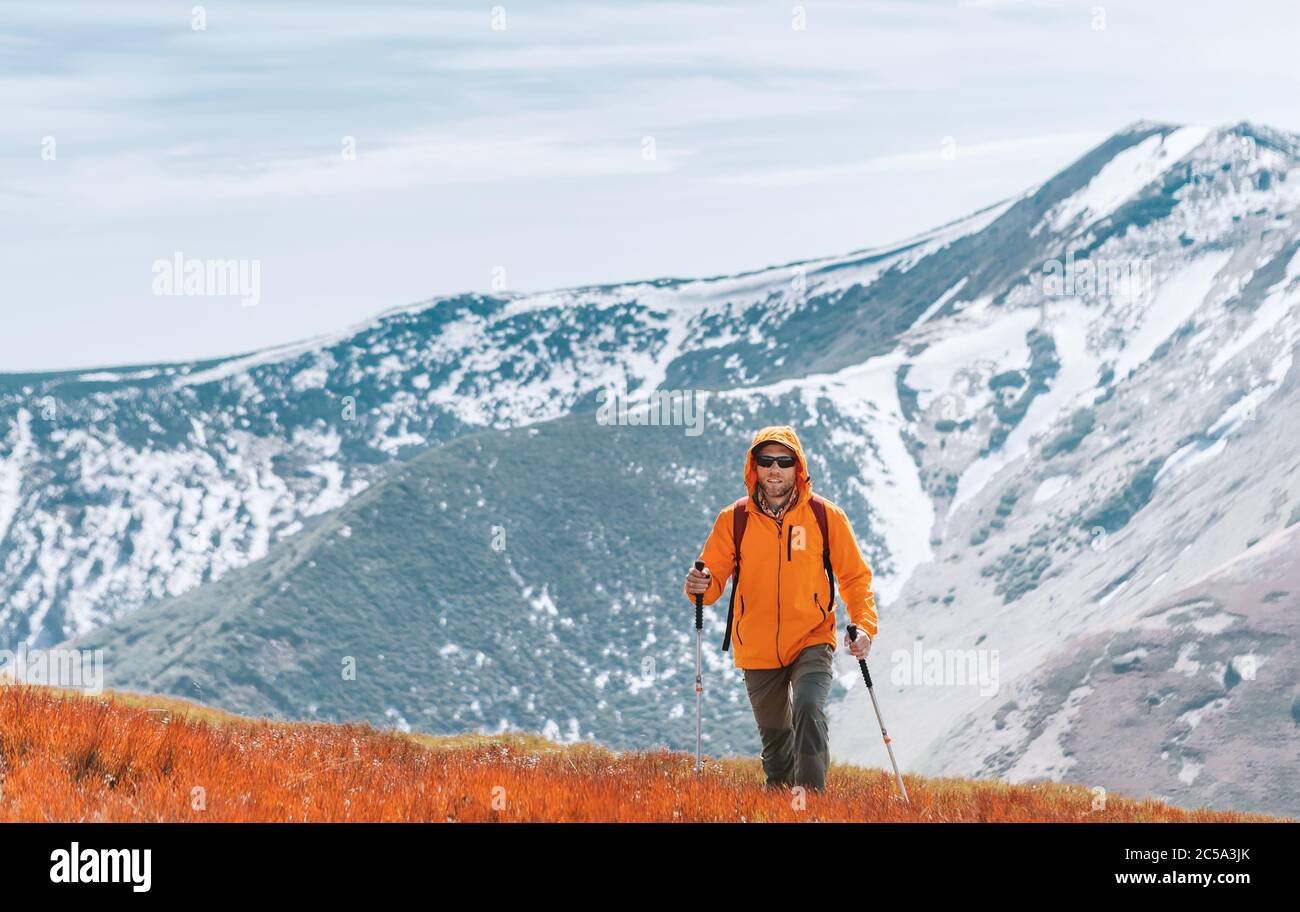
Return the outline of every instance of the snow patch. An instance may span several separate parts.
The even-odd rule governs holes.
[[[1070,731],[1074,717],[1078,714],[1084,700],[1094,689],[1088,685],[1081,685],[1070,692],[1061,708],[1050,719],[1039,736],[1030,743],[1004,778],[1009,783],[1023,783],[1044,778],[1058,782],[1077,761],[1065,755],[1061,740]]]
[[[910,329],[915,329],[925,323],[947,303],[967,282],[969,277],[963,277],[946,291],[919,316]]]
[[[1139,324],[1126,335],[1114,367],[1115,379],[1121,381],[1128,378],[1131,372],[1148,362],[1153,353],[1194,313],[1201,307],[1212,287],[1217,274],[1232,256],[1232,251],[1214,251],[1198,258],[1160,284],[1152,300],[1141,313]]]
[[[1165,135],[1157,133],[1115,155],[1092,179],[1085,187],[1060,203],[1051,215],[1053,230],[1060,232],[1067,228],[1076,217],[1083,216],[1083,227],[1107,216],[1203,141],[1209,132],[1208,126],[1188,125]]]
[[[1228,628],[1235,620],[1234,616],[1224,613],[1220,613],[1207,617],[1199,618],[1192,622],[1192,626],[1199,632],[1207,634],[1219,634]]]
[[[1190,677],[1198,673],[1201,667],[1201,663],[1194,660],[1193,656],[1198,649],[1199,643],[1194,642],[1184,644],[1179,653],[1176,661],[1171,670]]]
[[[1194,782],[1204,765],[1185,758],[1182,761],[1182,767],[1178,775],[1178,779],[1185,784],[1190,785]]]
[[[1071,484],[1071,475],[1057,475],[1044,479],[1037,487],[1032,497],[1032,504],[1038,504],[1049,500],[1063,489]]]

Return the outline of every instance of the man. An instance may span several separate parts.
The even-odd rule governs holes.
[[[734,617],[728,636],[734,643],[734,666],[741,668],[763,746],[762,760],[768,788],[796,785],[823,791],[829,762],[828,729],[825,708],[830,692],[836,626],[831,588],[823,561],[823,543],[802,447],[791,426],[772,426],[758,431],[746,455],[744,476],[747,492],[738,586],[733,586]],[[856,641],[843,640],[856,658],[866,658],[877,629],[877,613],[870,585],[872,572],[860,553],[849,519],[839,507],[824,499],[831,567],[852,622],[860,629]],[[720,598],[735,567],[733,505],[720,511],[700,557],[707,569],[703,572],[690,568],[684,590],[692,605],[698,593],[708,605]]]

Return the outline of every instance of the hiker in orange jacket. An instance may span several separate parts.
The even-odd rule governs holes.
[[[762,759],[768,786],[797,785],[823,790],[829,761],[828,727],[824,709],[830,692],[836,624],[831,586],[824,564],[823,540],[803,451],[795,431],[787,425],[762,428],[754,437],[745,459],[744,478],[747,491],[738,585],[733,585],[733,612],[727,640],[735,639],[734,664],[742,670],[763,745]],[[846,630],[844,643],[856,658],[866,658],[877,631],[877,612],[871,587],[872,571],[860,553],[850,522],[840,507],[819,497],[824,507],[831,568],[858,636],[850,642]],[[734,512],[739,502],[721,510],[700,556],[707,570],[689,569],[684,592],[692,604],[699,593],[707,605],[719,600],[736,566]]]

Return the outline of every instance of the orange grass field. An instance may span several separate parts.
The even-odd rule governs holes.
[[[377,730],[365,724],[281,723],[242,717],[181,700],[104,691],[94,696],[37,685],[0,684],[0,821],[290,822],[363,821],[444,822],[809,822],[813,821],[900,822],[1254,822],[1285,818],[1204,810],[1188,811],[1108,793],[1103,809],[1093,810],[1093,794],[1087,787],[1048,783],[1010,786],[992,781],[904,776],[912,805],[901,802],[891,771],[832,763],[825,794],[765,791],[759,758],[709,759],[701,776],[694,774],[694,753],[666,751],[617,752],[591,744],[560,745],[529,734],[434,736]]]

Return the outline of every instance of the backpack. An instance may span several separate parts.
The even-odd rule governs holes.
[[[736,593],[739,581],[741,544],[747,522],[746,504],[750,497],[744,497],[737,500],[732,508],[735,561],[725,634],[721,650],[725,652],[729,650],[733,622]],[[823,563],[830,585],[829,607],[833,611],[835,603],[835,582],[830,561],[828,525],[825,502],[819,495],[813,494],[811,498],[811,506],[821,533],[823,544]]]

